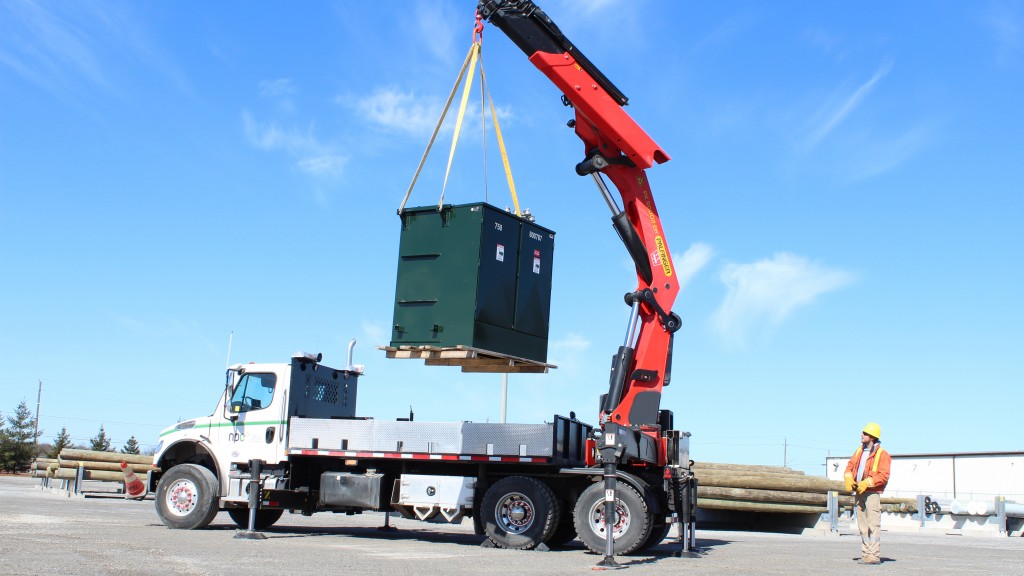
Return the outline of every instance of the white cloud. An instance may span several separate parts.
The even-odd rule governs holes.
[[[835,99],[822,107],[810,120],[809,132],[802,145],[805,152],[810,152],[860,106],[876,87],[880,81],[886,77],[893,67],[892,59],[886,59],[875,72],[870,79],[859,86],[851,93]]]
[[[870,178],[888,172],[914,156],[922,149],[927,147],[934,138],[935,128],[929,123],[924,123],[892,138],[874,140],[870,146],[863,146],[856,157],[851,155],[848,160],[848,166],[854,175],[854,179]]]
[[[151,325],[136,318],[114,313],[113,317],[116,323],[120,325],[124,329],[129,332],[134,336],[148,335],[152,332]]]
[[[455,47],[455,42],[458,30],[465,31],[472,27],[472,20],[468,21],[453,12],[452,8],[435,1],[421,1],[416,4],[415,15],[415,23],[420,40],[419,45],[426,47],[440,62],[450,62],[457,51]]]
[[[699,52],[709,48],[727,44],[735,38],[741,35],[755,23],[755,18],[749,13],[741,13],[734,15],[698,40],[693,48],[693,52]]]
[[[289,114],[295,112],[295,105],[291,97],[296,94],[297,90],[292,81],[286,78],[280,78],[271,80],[262,80],[259,85],[260,96],[273,100],[284,113]]]
[[[259,85],[261,96],[268,97],[278,97],[289,96],[295,94],[296,90],[291,80],[286,78],[280,78],[282,79],[266,80],[261,81]]]
[[[173,59],[152,42],[144,19],[137,17],[132,3],[77,2],[65,5],[34,2],[0,2],[0,66],[5,66],[58,97],[80,99],[94,87],[114,96],[128,97],[127,85],[138,80],[120,71],[128,65],[143,66],[147,73],[155,73],[182,92],[191,93],[190,81]]]
[[[330,146],[321,142],[311,133],[303,133],[295,129],[284,129],[273,123],[262,124],[255,120],[249,112],[243,111],[242,117],[245,134],[250,144],[257,148],[265,150],[282,150],[294,159],[296,168],[311,176],[319,178],[336,176],[340,175],[349,157],[335,150]]]
[[[92,83],[102,86],[107,84],[106,75],[95,49],[97,42],[90,32],[92,15],[79,10],[49,10],[46,6],[28,2],[3,2],[2,6],[5,20],[13,24],[13,30],[7,29],[11,41],[0,54],[0,61],[32,81],[51,87],[62,76],[80,76]]]
[[[359,98],[338,97],[337,101],[351,107],[363,118],[385,129],[398,131],[418,136],[432,134],[444,107],[444,99],[432,96],[423,96],[393,88],[376,88],[371,94]],[[471,95],[464,116],[460,139],[467,136],[471,138],[480,134],[481,113],[477,95]],[[448,110],[441,132],[448,134],[453,133],[462,87]],[[496,103],[494,108],[503,127],[515,117],[510,108],[501,106]],[[486,122],[491,125],[490,105],[488,103]],[[493,130],[488,126],[489,138],[493,139]]]
[[[983,23],[989,30],[995,43],[996,51],[996,60],[1001,65],[1007,65],[1019,60],[1020,55],[1024,46],[1024,33],[1022,29],[1021,18],[1010,6],[1016,7],[1020,5],[1000,2],[990,5],[983,17]]]
[[[693,243],[682,256],[676,259],[678,262],[676,270],[680,287],[686,287],[689,282],[700,270],[704,268],[714,255],[714,249],[709,245],[702,243]]]
[[[411,92],[402,92],[392,88],[377,88],[369,95],[354,101],[354,108],[368,120],[383,127],[413,133],[430,133],[435,126],[443,108],[443,103],[435,98],[418,96]]]
[[[856,279],[851,272],[825,267],[794,254],[780,253],[770,258],[747,264],[730,263],[723,267],[720,278],[727,288],[725,299],[713,317],[713,326],[730,344],[742,346],[751,331],[763,325],[778,325],[797,309],[812,303],[822,294],[842,288]]]
[[[594,16],[605,12],[616,6],[621,6],[619,0],[566,0],[562,3],[565,4],[565,12],[571,14],[582,14],[585,16]]]
[[[391,332],[390,324],[386,321],[374,320],[364,320],[361,325],[362,332],[372,345],[382,345],[390,342]]]
[[[551,341],[550,345],[552,349],[563,353],[579,353],[587,351],[592,344],[590,340],[579,334],[573,333],[567,333],[564,337]]]
[[[314,176],[331,176],[340,175],[344,166],[347,161],[347,157],[335,154],[323,154],[323,155],[307,157],[298,160],[297,165],[299,169],[308,174]]]
[[[308,137],[293,131],[287,131],[280,128],[274,123],[260,124],[247,112],[242,112],[242,122],[246,132],[246,137],[251,145],[262,150],[296,150],[308,147],[310,143]]]
[[[549,341],[549,348],[551,352],[548,362],[557,365],[561,373],[570,378],[578,374],[582,368],[586,366],[586,356],[592,345],[591,341],[581,334],[573,333],[567,333],[564,337]]]
[[[834,33],[819,27],[814,27],[804,30],[804,38],[809,42],[811,46],[819,49],[826,53],[832,53],[842,45],[843,38],[841,34]]]

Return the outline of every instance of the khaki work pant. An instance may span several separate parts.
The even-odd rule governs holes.
[[[862,541],[862,561],[875,562],[880,560],[880,531],[881,509],[880,494],[871,492],[856,495],[855,501],[857,522]]]

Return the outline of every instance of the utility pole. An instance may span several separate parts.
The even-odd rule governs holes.
[[[34,435],[33,437],[34,441],[34,457],[38,457],[38,440],[39,416],[41,400],[42,382],[40,379],[39,382],[37,400],[37,406],[35,418]]]
[[[229,341],[228,345],[227,354],[226,367],[230,367],[230,360],[231,350],[233,338],[233,330],[232,330],[229,335]]]
[[[784,458],[783,467],[786,467],[788,458],[787,456],[788,444],[788,440],[785,436],[784,439]]]
[[[502,388],[501,411],[501,415],[500,422],[504,424],[506,421],[507,397],[508,379],[508,373],[503,373],[502,378]]]

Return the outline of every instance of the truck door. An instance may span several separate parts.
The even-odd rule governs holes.
[[[245,372],[239,376],[233,389],[229,389],[230,397],[226,408],[232,425],[223,427],[224,433],[224,445],[228,446],[230,462],[247,462],[252,459],[258,459],[270,464],[276,464],[284,459],[282,452],[283,443],[279,441],[283,428],[281,404],[285,401],[279,398],[278,387],[287,385],[287,381],[271,371]]]

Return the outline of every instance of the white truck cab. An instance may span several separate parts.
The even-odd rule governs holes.
[[[219,508],[240,508],[239,519],[245,520],[247,471],[250,460],[261,460],[268,488],[275,488],[276,479],[285,475],[271,473],[287,466],[287,450],[290,418],[294,416],[313,418],[350,418],[355,415],[357,383],[363,367],[351,365],[353,341],[349,347],[348,366],[344,369],[335,369],[319,364],[320,354],[294,353],[290,363],[253,363],[232,365],[227,369],[225,387],[219,403],[212,415],[183,421],[162,431],[153,463],[164,471],[160,486],[155,487],[159,506],[162,495],[168,518],[179,518],[189,524],[197,519],[209,523],[204,514],[196,514],[200,482],[208,486],[208,491],[220,497],[209,512],[210,520]],[[175,527],[192,528],[188,524]]]

